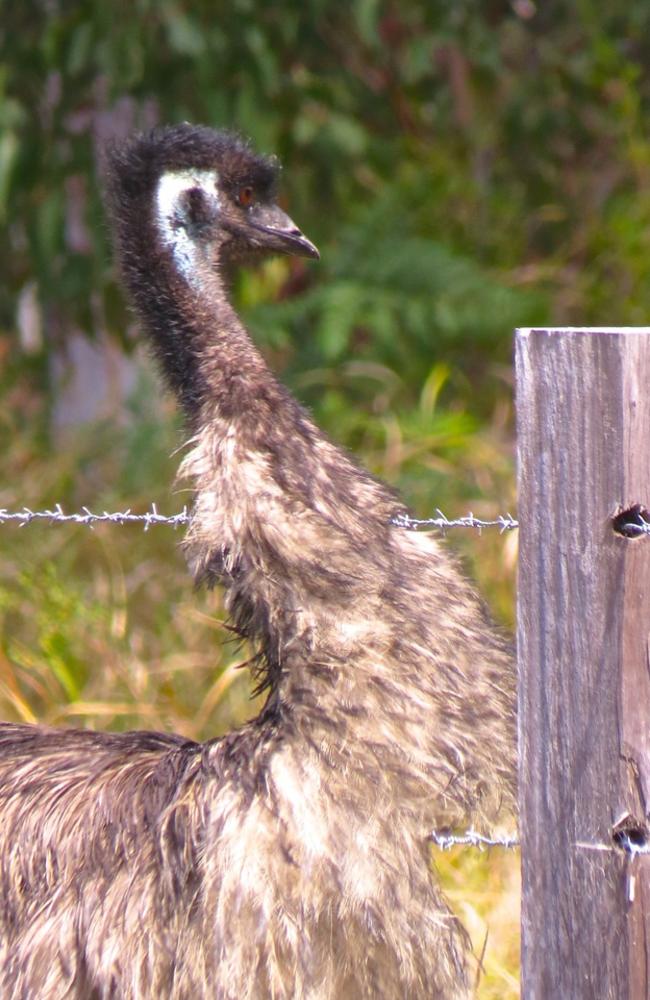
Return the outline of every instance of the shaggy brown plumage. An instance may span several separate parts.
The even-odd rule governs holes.
[[[326,439],[268,369],[227,300],[220,268],[247,255],[275,251],[317,256],[317,251],[273,202],[276,167],[229,134],[183,125],[139,136],[112,152],[108,169],[109,208],[123,279],[167,377],[185,411],[193,439],[182,469],[197,491],[186,548],[196,579],[223,583],[233,624],[259,648],[269,698],[259,718],[223,739],[198,744],[155,733],[102,734],[10,725],[0,726],[0,995],[18,998],[160,998],[172,1000],[346,1000],[414,998],[458,1000],[469,995],[465,935],[430,874],[427,832],[438,824],[491,821],[501,806],[513,807],[515,764],[514,670],[511,654],[446,549],[430,536],[408,532],[390,523],[405,508],[392,492]]]

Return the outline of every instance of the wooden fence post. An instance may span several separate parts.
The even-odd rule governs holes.
[[[650,509],[650,328],[615,329],[531,329],[518,331],[516,340],[520,546],[518,621],[522,875],[522,999],[529,1000],[636,1000],[650,997],[650,867],[648,814],[650,797],[650,536],[639,531],[629,537],[616,531],[623,523],[642,522],[644,508]]]

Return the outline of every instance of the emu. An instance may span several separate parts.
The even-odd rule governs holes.
[[[121,275],[145,332],[185,413],[192,444],[180,472],[192,481],[196,499],[185,545],[194,578],[222,586],[234,629],[256,645],[267,699],[259,717],[223,738],[201,743],[152,732],[112,734],[9,724],[0,725],[0,995],[24,998],[283,1000],[358,1000],[363,998],[460,1000],[471,995],[466,934],[444,899],[431,871],[427,834],[433,827],[471,821],[484,826],[514,804],[515,746],[514,668],[511,653],[447,550],[432,537],[405,531],[393,523],[406,508],[394,494],[327,439],[268,369],[228,300],[225,275],[232,266],[274,252],[318,258],[318,251],[275,202],[277,166],[230,133],[184,124],[138,135],[112,149],[107,158],[107,203]]]

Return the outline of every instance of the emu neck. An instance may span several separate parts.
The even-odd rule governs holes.
[[[301,407],[274,378],[230,305],[219,272],[197,254],[191,276],[178,270],[168,249],[161,247],[145,279],[135,271],[127,279],[163,367],[186,412],[194,439],[180,473],[194,484],[195,505],[185,545],[196,580],[221,583],[226,589],[226,605],[238,630],[259,648],[262,674],[271,691],[263,718],[272,718],[332,746],[377,745],[380,732],[390,733],[393,754],[400,740],[395,724],[395,701],[385,699],[386,686],[390,687],[397,630],[386,604],[392,581],[392,516],[402,509],[391,493],[324,437]],[[141,266],[132,257],[126,265]]]
[[[227,291],[218,274],[210,272],[206,262],[201,273],[195,275],[191,285],[170,266],[167,276],[163,272],[156,294],[147,296],[141,307],[154,347],[170,385],[177,395],[192,431],[197,432],[205,428],[209,421],[218,417],[229,417],[236,411],[245,412],[255,405],[257,388],[268,376],[264,361],[250,340],[227,297]]]

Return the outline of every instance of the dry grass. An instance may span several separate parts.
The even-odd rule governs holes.
[[[518,851],[494,848],[484,852],[465,848],[454,848],[451,852],[434,850],[434,859],[447,895],[471,937],[476,966],[477,1000],[516,1000],[519,996],[520,886]]]

